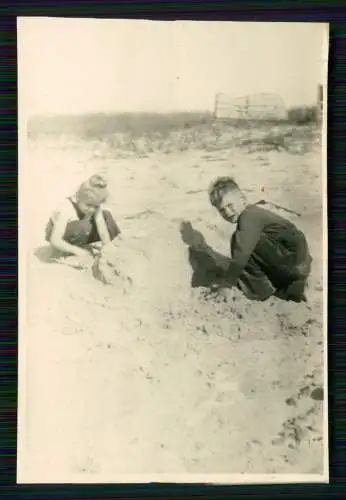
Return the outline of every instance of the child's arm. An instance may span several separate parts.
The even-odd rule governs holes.
[[[63,252],[69,253],[74,255],[79,256],[89,255],[89,252],[77,246],[71,244],[64,240],[63,238],[66,228],[68,220],[66,216],[62,212],[56,215],[50,241],[51,245],[57,249]]]
[[[105,245],[111,242],[114,238],[119,236],[120,231],[112,217],[109,210],[103,207],[98,210],[95,216],[95,221],[98,232],[102,242],[104,246]],[[104,209],[107,213],[109,212],[110,217],[113,223],[111,230],[108,229],[106,221],[104,215]]]
[[[233,237],[234,239],[232,251],[232,259],[230,260],[227,272],[227,279],[231,286],[235,284],[246,266],[261,237],[261,234],[263,230],[263,222],[258,213],[254,210],[249,210],[241,215],[238,221],[238,225]]]
[[[106,223],[105,219],[103,215],[102,209],[99,209],[95,216],[95,221],[98,233],[101,239],[101,241],[104,245],[109,244],[111,240],[109,232]]]

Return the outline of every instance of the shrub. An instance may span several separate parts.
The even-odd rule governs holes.
[[[316,106],[306,106],[302,107],[295,107],[288,110],[288,119],[291,123],[300,124],[306,124],[314,122],[317,122],[318,118],[318,111]]]

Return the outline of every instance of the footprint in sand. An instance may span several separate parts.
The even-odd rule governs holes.
[[[324,389],[316,384],[312,381],[309,385],[305,385],[298,390],[296,396],[287,398],[285,402],[287,405],[296,408],[296,415],[286,420],[282,424],[282,428],[277,435],[272,441],[272,445],[279,445],[288,444],[289,449],[297,448],[311,433],[314,434],[312,441],[321,441],[322,437],[318,435],[319,431],[314,427],[314,417],[320,412],[320,405],[317,403],[324,401]],[[313,400],[309,405],[307,398]]]

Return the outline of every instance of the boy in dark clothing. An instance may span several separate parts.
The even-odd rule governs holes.
[[[213,182],[209,190],[209,195],[211,203],[225,220],[237,225],[231,240],[231,258],[227,270],[217,276],[214,282],[228,286],[237,286],[249,298],[255,300],[265,300],[274,295],[287,300],[292,300],[296,302],[306,301],[305,290],[307,279],[310,273],[312,260],[304,234],[291,222],[276,214],[257,205],[247,205],[245,196],[233,179],[228,177],[222,177]],[[202,236],[199,241],[198,245],[200,249],[208,247]]]

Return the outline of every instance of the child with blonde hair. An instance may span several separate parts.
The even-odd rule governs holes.
[[[81,184],[74,195],[66,198],[61,204],[52,214],[46,226],[45,235],[46,241],[56,250],[64,255],[74,255],[81,259],[90,260],[93,251],[110,242],[120,234],[120,230],[116,223],[110,210],[104,205],[109,195],[105,178],[100,175],[94,175]]]

